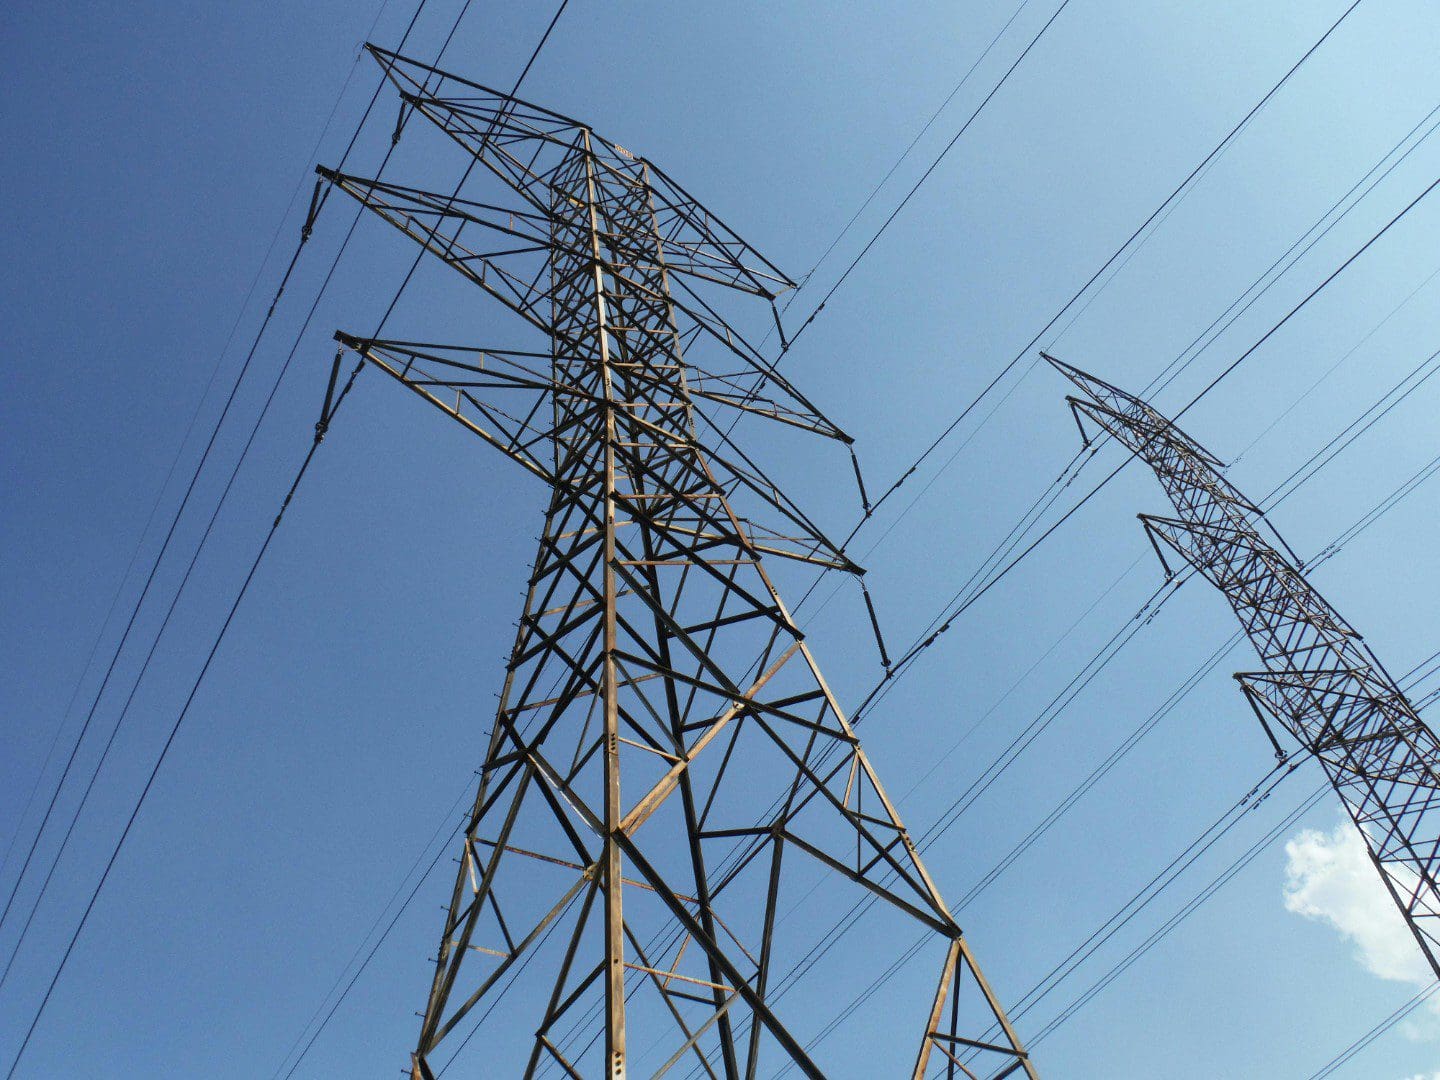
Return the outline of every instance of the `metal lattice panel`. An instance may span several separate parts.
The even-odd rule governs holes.
[[[393,54],[372,49],[412,113],[426,117],[519,200],[510,207],[320,170],[322,175],[543,334],[534,351],[369,340],[340,333],[339,340],[549,485],[550,502],[462,850],[412,1069],[417,1080],[434,1076],[436,1054],[464,1021],[483,1023],[514,977],[537,966],[546,976],[545,999],[532,1001],[527,1055],[510,1063],[491,1057],[487,1075],[625,1076],[632,1068],[738,1079],[791,1061],[810,1077],[824,1075],[774,1004],[775,965],[790,946],[781,930],[781,895],[799,860],[880,896],[895,914],[934,932],[942,979],[915,1024],[914,1077],[1036,1075],[765,567],[767,558],[858,570],[700,406],[749,414],[848,443],[845,437],[710,305],[717,291],[772,298],[793,284],[663,173],[580,123]],[[722,354],[730,371],[706,371],[686,355],[699,342]]]
[[[1235,676],[1267,732],[1272,719],[1319,761],[1363,837],[1383,882],[1406,920],[1432,969],[1440,977],[1440,742],[1360,636],[1307,581],[1300,562],[1255,506],[1222,477],[1218,461],[1146,402],[1048,355],[1046,359],[1084,392],[1084,398],[1068,398],[1074,411],[1117,439],[1154,470],[1176,510],[1177,517],[1141,516],[1158,553],[1172,551],[1223,591],[1266,669]]]

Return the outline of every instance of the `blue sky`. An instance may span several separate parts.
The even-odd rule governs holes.
[[[516,470],[379,381],[362,381],[322,450],[216,661],[28,1052],[20,1076],[270,1076],[478,765],[544,496]],[[0,842],[30,838],[25,800],[61,719],[64,748],[101,676],[84,665],[97,634],[106,658],[120,627],[102,623],[138,540],[146,566],[160,536],[142,531],[238,312],[237,344],[252,337],[304,213],[293,207],[251,305],[241,306],[377,8],[320,0],[305,5],[11,4],[0,15],[3,211],[10,255],[0,267],[0,343],[11,373],[0,403],[2,500]],[[1075,0],[786,358],[786,373],[855,438],[872,488],[886,483],[968,402],[1333,20],[1345,4],[1146,4]],[[571,4],[524,91],[660,163],[783,269],[802,276],[1017,5]],[[1036,1050],[1048,1076],[1308,1076],[1417,989],[1325,800],[1216,896]],[[1138,390],[1440,101],[1440,27],[1425,3],[1366,0],[1051,346],[1061,357]],[[1161,582],[1134,513],[1167,509],[1153,478],[1134,466],[954,625],[860,731],[914,832],[926,830]],[[1237,650],[960,919],[1003,999],[1017,999],[1265,773],[1270,752],[1228,675],[1255,662]],[[366,222],[298,352],[0,999],[0,1044],[8,1059],[310,436],[338,327],[368,329],[410,263],[398,240]],[[1438,193],[1409,216],[1186,416],[1185,425],[1259,498],[1436,348]],[[857,542],[891,645],[912,639],[1076,451],[1060,378],[1042,367],[1027,375],[981,428],[972,423],[897,498]],[[1220,597],[1188,584],[926,855],[943,892],[957,899],[1234,630]],[[1435,484],[1420,489],[1316,573],[1316,582],[1398,674],[1438,649]],[[450,870],[431,876],[296,1073],[301,1076],[394,1076],[412,1044]],[[1428,382],[1279,508],[1273,519],[1296,550],[1313,554],[1436,453],[1437,386]],[[1438,175],[1440,142],[1426,140],[1157,400],[1179,408]],[[1032,1034],[1302,800],[1318,778],[1303,769],[1021,1023]],[[791,309],[805,314],[1054,7],[1031,3]],[[447,67],[508,86],[553,9],[475,2],[450,48]],[[847,463],[833,450],[756,429],[748,435],[818,520],[842,536],[858,514]],[[841,701],[855,703],[879,673],[861,605],[848,588],[801,616]],[[249,428],[349,218],[327,211],[235,407]],[[502,316],[430,269],[408,291],[393,324],[405,336],[505,333]],[[1419,1012],[1335,1076],[1409,1078],[1440,1070],[1440,1016]],[[838,950],[793,1007],[817,1031],[885,950],[880,924],[852,951]],[[870,1015],[824,1045],[843,1075],[883,1075],[891,1017]],[[378,78],[366,61],[355,68],[318,160],[335,162]],[[417,29],[413,53],[432,57],[458,5],[433,0]],[[354,167],[374,169],[394,113],[384,98]],[[95,721],[108,732],[139,661],[128,653]],[[412,10],[396,2],[382,12],[375,39],[394,44]],[[457,174],[424,156],[396,163],[404,179]],[[217,446],[226,472],[245,435],[238,425]],[[187,555],[204,523],[195,515],[176,536]],[[207,511],[224,477],[214,470],[197,493]],[[232,344],[217,381],[228,386],[242,353]],[[1119,460],[1113,447],[1085,472],[1092,481]],[[206,432],[221,403],[212,392],[196,426]],[[179,501],[178,483],[161,494],[159,521]]]

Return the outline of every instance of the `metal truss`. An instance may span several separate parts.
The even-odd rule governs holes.
[[[1266,669],[1234,676],[1281,758],[1286,756],[1270,724],[1272,720],[1320,763],[1365,842],[1375,866],[1434,972],[1440,972],[1440,742],[1362,638],[1305,578],[1302,563],[1254,505],[1221,476],[1221,463],[1149,404],[1048,355],[1046,359],[1085,393],[1068,399],[1088,445],[1082,416],[1123,443],[1155,472],[1175,508],[1177,517],[1140,516],[1167,573],[1166,550],[1176,554],[1224,592]]]
[[[336,335],[340,342],[549,485],[549,505],[463,844],[411,1070],[414,1080],[431,1080],[443,1065],[436,1058],[478,1024],[489,1075],[625,1076],[633,1069],[738,1079],[793,1062],[808,1077],[826,1074],[776,1010],[776,965],[792,961],[806,926],[781,927],[786,884],[807,863],[882,897],[901,918],[932,930],[942,974],[927,1015],[914,1017],[918,1056],[886,1074],[982,1077],[1036,1074],[766,568],[775,559],[859,572],[710,415],[751,415],[848,444],[849,440],[712,307],[711,297],[736,292],[770,300],[794,284],[659,169],[576,121],[372,46],[407,115],[421,115],[480,164],[502,196],[490,203],[320,170],[321,174],[543,335],[533,350],[439,345]],[[520,1029],[490,1019],[514,979],[539,971],[544,990],[506,1008]],[[696,364],[701,345],[721,359],[723,370]]]

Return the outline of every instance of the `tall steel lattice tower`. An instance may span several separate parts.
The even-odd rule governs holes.
[[[1222,477],[1220,462],[1144,401],[1050,356],[1045,358],[1085,393],[1069,399],[1078,421],[1082,415],[1121,442],[1154,470],[1175,508],[1178,517],[1140,516],[1159,556],[1170,549],[1224,593],[1266,669],[1235,676],[1280,757],[1285,756],[1268,720],[1272,719],[1318,761],[1365,841],[1375,866],[1434,972],[1440,977],[1440,751],[1436,737],[1363,639],[1306,580],[1301,563],[1257,508]]]
[[[431,1079],[477,1023],[488,1076],[623,1077],[634,1071],[735,1078],[793,1065],[812,1078],[826,1073],[779,1014],[780,981],[815,922],[805,917],[818,898],[786,885],[839,877],[882,897],[900,917],[934,932],[941,979],[925,974],[913,1038],[919,1053],[894,1069],[868,1061],[831,1069],[851,1075],[978,1076],[1036,1075],[780,595],[770,572],[781,560],[854,572],[855,568],[729,436],[741,413],[849,443],[711,304],[721,294],[745,293],[770,303],[793,284],[656,167],[572,119],[372,46],[407,115],[420,115],[461,148],[501,201],[461,198],[320,170],[321,174],[544,335],[536,349],[444,346],[336,335],[340,341],[549,485],[548,509],[462,849],[411,1069],[415,1080]],[[692,358],[709,350],[724,367],[707,371]]]

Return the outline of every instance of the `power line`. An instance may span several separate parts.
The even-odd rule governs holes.
[[[409,893],[381,934],[375,941],[339,995],[335,1000],[290,1066],[283,1074],[285,1080],[292,1077],[323,1031],[335,1014],[346,997],[374,958],[379,949],[437,865],[447,846],[460,832],[463,819],[451,831],[445,842],[440,845],[431,861],[419,875]],[[415,873],[423,859],[427,844],[401,884],[382,910],[375,923],[362,940],[350,962],[346,966],[346,970],[353,963],[360,950],[385,913],[404,889],[405,882]],[[289,1058],[309,1028],[324,1007],[324,1000],[287,1053],[285,1060]],[[468,785],[452,808],[449,816],[453,816],[455,810],[465,798],[468,793]],[[280,1077],[284,1064],[283,1060],[273,1076]],[[327,1000],[341,980],[337,979],[336,983],[326,995]],[[434,844],[433,835],[429,843]],[[340,978],[343,979],[343,969]],[[444,828],[443,823],[440,832]]]
[[[926,134],[968,82],[975,72],[1028,5],[1029,0],[1022,0],[984,49],[880,179],[871,189],[859,206],[813,264],[802,280],[799,288],[791,294],[786,307],[805,286],[816,271],[829,257]]]
[[[1269,791],[1256,800],[1259,784],[1223,814],[1163,870],[1044,977],[1021,1002],[1016,1015],[1021,1015],[1059,984],[1059,979],[1026,1005],[1026,999],[1047,985],[1069,964],[1061,980],[1159,896],[1170,884],[1241,819],[1236,816],[1228,825],[1224,824],[1241,806],[1253,811],[1294,768],[1293,764],[1275,779]],[[1034,1046],[1062,1025],[1207,901],[1321,800],[1327,788],[1322,784],[1296,809],[1200,890],[1179,911],[1131,951],[1057,1016],[1031,1041]],[[850,1011],[859,1006],[908,963],[919,950],[914,945],[822,1029],[811,1044],[811,1048],[835,1031]],[[1406,676],[1412,688],[1426,677],[1421,671],[1429,661],[1423,661]],[[1212,658],[1217,660],[1240,638],[1238,634]],[[1169,879],[1151,894],[1150,890],[1169,875]],[[1118,920],[1123,921],[1105,934],[1105,930]],[[969,900],[962,900],[955,909],[962,909]],[[1070,964],[1084,950],[1085,956]],[[1216,830],[1224,831],[1207,841]]]
[[[1312,569],[1319,566],[1332,557],[1347,543],[1355,538],[1426,480],[1440,472],[1440,455],[1390,492],[1309,562]],[[917,941],[855,999],[841,1010],[840,1014],[827,1026],[811,1045],[812,1047],[840,1025],[846,1015],[861,1004],[907,964],[923,946],[923,941]],[[812,953],[798,962],[803,965],[808,960],[811,967],[855,925],[861,915],[873,905],[869,898],[862,898],[851,909],[817,944]],[[1199,680],[1193,675],[1162,707],[1166,712],[1191,692]],[[1218,661],[1240,639],[1237,633],[1206,665],[1202,665],[1199,674],[1214,666]],[[922,850],[933,844],[940,834],[932,830],[921,842]],[[1137,733],[1133,733],[1122,744],[1120,755],[1128,751],[1127,744],[1132,747]],[[1432,660],[1426,660],[1412,670],[1411,677],[1428,666]],[[792,970],[791,976],[787,976],[786,986],[781,988],[781,993],[798,978]],[[1057,819],[1073,807],[1075,800],[1069,800],[1069,804],[1056,815]],[[953,908],[958,912],[974,896],[968,896]],[[1148,719],[1137,731],[1143,734],[1147,729]],[[999,865],[1003,865],[1011,856],[1007,855]]]
[[[303,170],[280,218],[223,343],[183,434],[177,445],[175,455],[159,488],[145,523],[137,536],[135,548],[100,624],[79,678],[62,713],[53,738],[38,770],[19,819],[22,823],[33,805],[41,783],[84,682],[84,677],[93,665],[108,626],[143,549],[144,539],[149,533],[201,413],[244,316],[249,307],[289,217],[309,178],[309,162],[313,161],[331,127],[359,64],[358,54],[352,62]],[[7,866],[20,832],[17,828],[0,860],[0,873]],[[381,0],[370,28],[371,35],[391,0]]]
[[[206,527],[149,650],[139,669],[130,693],[125,702],[102,752],[93,767],[83,795],[73,812],[63,840],[56,852],[43,884],[34,899],[24,928],[12,949],[5,971],[7,975],[37,911],[45,896],[50,882],[83,810],[100,771],[105,763],[118,733],[128,714],[129,708],[156,652],[162,635],[170,620],[193,570],[210,537],[214,524],[226,502],[235,480],[275,399],[277,392],[295,357],[306,332],[335,273],[362,216],[362,211],[358,210],[339,248],[333,258],[328,271],[284,360],[271,383],[267,397],[232,468],[228,479]],[[243,364],[232,386],[224,408],[217,419],[209,440],[192,476],[184,496],[173,517],[165,539],[151,567],[145,586],[137,600],[124,633],[117,645],[105,678],[96,694],[66,766],[51,798],[50,804],[4,910],[0,915],[0,924],[8,913],[36,848],[86,733],[132,629],[180,521],[203,471],[233,402],[256,354],[261,341],[277,309],[278,303],[283,294],[309,238],[314,221],[324,201],[322,197],[315,200],[300,239],[265,316],[252,341]],[[383,86],[382,80],[365,111],[345,150],[345,156],[352,150]],[[427,1],[421,0],[406,31],[408,37]],[[396,148],[393,140],[381,164],[382,171]]]
[[[1060,6],[988,93],[879,228],[793,335],[787,340],[782,336],[782,348],[775,362],[779,363],[799,336],[816,318],[829,300],[964,134],[1067,5],[1070,0],[1063,0]],[[975,71],[1028,4],[1029,0],[1023,0],[952,90],[830,243],[783,305],[781,313],[787,312],[801,290],[805,289],[815,272],[826,260],[940,115],[968,81]],[[743,397],[745,401],[753,401],[766,380],[759,376]],[[726,433],[727,438],[744,414],[733,417]],[[774,329],[767,331],[760,344],[767,343]],[[852,452],[858,482],[860,465]],[[777,314],[776,329],[781,323]]]
[[[279,299],[283,294],[310,234],[313,216],[307,222],[274,296],[231,387],[223,407],[213,426],[211,433],[197,463],[180,502],[172,518],[160,548],[156,554],[139,595],[136,600],[126,625],[114,649],[111,659],[95,695],[60,776],[56,783],[45,812],[37,829],[19,873],[3,908],[0,912],[0,926],[9,914],[22,883],[28,871],[45,829],[49,822],[60,794],[73,766],[81,746],[90,728],[102,697],[116,668],[121,655],[138,618],[140,610],[148,596],[162,562],[168,551],[182,517],[196,488],[199,479],[211,455],[221,430],[235,401],[241,385],[249,371],[261,340],[275,313]],[[379,94],[378,88],[345,152],[347,156],[355,143],[355,139],[368,116]],[[407,37],[424,7],[426,0],[421,0],[406,32]],[[257,281],[269,256],[269,251],[262,262],[260,270],[257,274]],[[177,463],[186,441],[182,440],[176,459]],[[166,485],[162,485],[159,497],[163,498],[164,489],[170,479],[167,475]],[[196,411],[197,417],[204,398],[203,393]],[[316,144],[317,148],[324,135],[324,130]],[[223,356],[217,358],[216,371]],[[284,220],[283,216],[281,224],[277,229],[277,237]],[[236,326],[243,314],[243,306],[241,316],[237,316]],[[35,902],[38,906],[40,898],[38,894]],[[186,439],[190,433],[187,429]],[[121,584],[123,590],[123,578]]]
[[[989,103],[1039,42],[1069,4],[1071,0],[1063,0],[1059,6],[1029,42],[989,92],[896,206],[824,295],[817,306],[782,347],[780,356],[783,356],[822,310],[899,215],[925,182],[934,172]]]
[[[1162,391],[1174,378],[1187,369],[1367,197],[1438,129],[1440,120],[1432,124],[1413,142],[1415,135],[1440,112],[1436,105],[1373,164],[1346,192],[1339,197],[1231,303],[1146,385],[1146,395],[1160,382]],[[1045,491],[1041,493],[960,590],[962,594],[991,563],[1016,546],[1012,540],[1029,529],[1031,516],[1045,512],[1063,486],[1071,485],[1090,458],[1077,462],[1085,452],[1083,448]],[[909,502],[859,557],[863,563],[895,530],[1022,383],[1024,376],[1013,384]],[[1335,363],[1313,386],[1269,425],[1231,461],[1234,465],[1319,385],[1410,302],[1440,271],[1436,270]],[[819,573],[795,607],[798,612],[828,573],[828,569]],[[1102,433],[1091,445],[1088,456],[1092,457],[1109,438]],[[839,592],[838,583],[815,612],[823,610]],[[863,517],[841,546],[846,547],[868,518]],[[941,620],[934,618],[921,636],[929,632]],[[1039,357],[1026,370],[1027,376],[1039,362]]]
[[[1191,575],[1187,574],[1163,585],[1091,659],[1071,681],[965,792],[954,801],[931,830],[922,835],[922,844],[944,832],[985,789],[1036,739],[1139,631],[1156,617],[1160,608]],[[1311,454],[1305,463],[1260,501],[1267,511],[1275,509],[1367,431],[1429,376],[1425,376],[1374,416],[1377,408],[1433,361],[1437,353],[1428,358],[1398,382],[1395,389],[1387,392],[1340,433]],[[1235,633],[1185,684],[1193,689],[1201,675],[1218,665],[1219,660],[1239,642],[1241,636]],[[1179,700],[1172,696],[1172,700],[1150,717],[1124,745],[1121,757]],[[1062,801],[1061,806],[1071,805],[1119,760],[1117,755]],[[1318,566],[1338,552],[1342,545],[1357,534],[1353,526],[1323,549],[1311,565]],[[1395,493],[1413,491],[1412,476],[1381,502],[1388,508],[1398,502]],[[1373,510],[1363,515],[1360,521],[1374,521]],[[1013,851],[997,868],[1001,868],[1019,852]],[[1028,837],[1019,851],[1034,841]],[[1042,833],[1050,826],[1044,825],[1038,832]]]
[[[1306,1080],[1324,1080],[1409,1016],[1423,1004],[1431,999],[1440,989],[1440,982],[1434,982],[1419,991],[1311,1075]]]
[[[943,620],[937,629],[916,643],[897,660],[856,709],[857,715],[870,706],[889,684],[900,678],[917,657],[953,626],[955,620],[983,597],[1112,481],[1130,461],[1127,457],[1058,519],[978,588],[967,595],[958,592],[944,610]],[[1215,388],[1348,268],[1440,184],[1438,177],[1292,307],[1253,344],[1223,370],[1182,409],[1174,415],[1177,420]]]
[[[369,964],[398,921],[400,917],[414,898],[425,878],[438,862],[439,855],[445,850],[443,844],[435,858],[425,872],[418,880],[408,896],[384,930],[376,940],[363,961],[356,970],[315,1030],[310,1036],[304,1047],[284,1075],[287,1080],[291,1077],[320,1036]],[[548,41],[552,33],[568,5],[569,0],[561,0],[541,37],[535,46],[515,82],[510,93],[511,98],[518,92]],[[390,302],[372,338],[378,338],[386,322],[398,303],[400,298],[413,276],[425,252],[422,250]],[[477,152],[476,157],[472,159],[471,165],[465,172],[450,198],[450,204],[454,202],[479,157]],[[493,122],[482,141],[482,150],[493,134],[495,125]],[[294,1044],[286,1056],[287,1061],[290,1054],[294,1052]],[[387,902],[386,909],[393,903],[393,896],[391,901]],[[324,1008],[323,1000],[316,1013],[317,1016],[320,1008]],[[384,908],[377,920],[384,917]],[[304,1039],[304,1030],[299,1037]],[[452,26],[451,37],[455,34]],[[462,8],[461,19],[465,13]],[[284,1068],[284,1062],[282,1062],[280,1068]],[[447,46],[450,38],[446,37]],[[454,26],[458,27],[459,19]],[[279,1076],[279,1068],[275,1073]],[[357,213],[363,212],[363,207]],[[310,1023],[314,1021],[313,1015]],[[334,992],[333,986],[330,993]],[[440,55],[443,55],[443,47]],[[350,967],[347,962],[346,968]]]
[[[1031,351],[1065,314],[1130,246],[1199,175],[1207,166],[1269,102],[1358,6],[1361,0],[1354,0],[1340,16],[1201,161],[1149,216],[1145,219],[1032,338],[962,410],[956,417],[922,452],[919,456],[872,505],[872,512],[904,484],[979,404]]]
[[[1061,1013],[1038,1032],[1033,1040],[1036,1044],[1050,1035],[1113,983],[1125,971],[1171,933],[1257,857],[1324,799],[1327,789],[1323,785],[1313,791],[1302,803],[1196,894],[1173,915],[1090,986]],[[1166,885],[1172,884],[1175,879],[1171,878]]]
[[[18,1067],[109,876],[181,727],[242,601],[249,588],[289,506],[321,443],[318,432],[302,461],[274,519],[230,607],[138,797],[67,945],[7,1073],[7,1079],[13,1077]],[[331,415],[337,410],[354,383],[363,364],[357,366],[335,402]]]
[[[1285,316],[1214,378],[1182,408],[1175,415],[1174,419],[1178,420],[1264,344],[1297,313],[1381,238],[1440,184],[1440,177],[1436,178],[1396,214],[1377,232],[1287,312]]]

